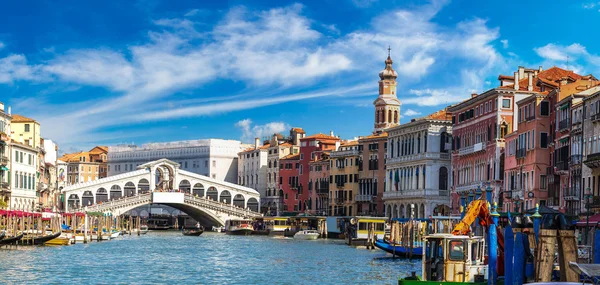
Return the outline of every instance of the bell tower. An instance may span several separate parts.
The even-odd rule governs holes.
[[[393,62],[391,58],[391,48],[388,48],[388,56],[385,62],[385,69],[379,73],[380,80],[379,83],[379,97],[374,101],[375,111],[375,116],[374,131],[377,133],[382,132],[387,128],[399,125],[400,121],[400,110],[401,102],[398,100],[396,92],[397,84],[396,80],[397,76],[396,72],[392,67]]]

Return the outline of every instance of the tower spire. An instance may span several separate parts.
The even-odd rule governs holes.
[[[388,57],[391,57],[391,46],[388,46]]]

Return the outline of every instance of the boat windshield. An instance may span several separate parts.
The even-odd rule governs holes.
[[[460,240],[450,240],[449,243],[448,259],[454,261],[460,261],[464,260],[465,255],[464,254],[464,241]]]

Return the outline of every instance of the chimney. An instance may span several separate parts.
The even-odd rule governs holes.
[[[532,73],[528,73],[528,91],[533,91],[533,75]]]
[[[543,71],[542,66],[539,66],[538,71],[540,73]]]
[[[518,68],[519,78],[525,78],[525,68],[523,66],[519,66]]]
[[[7,114],[10,116],[11,114],[11,108],[9,105]]]
[[[334,135],[333,131],[331,130],[330,129],[330,134],[329,135],[333,137]]]
[[[519,74],[518,72],[514,72],[514,88],[515,90],[519,90],[519,83],[520,79]]]
[[[258,149],[260,146],[260,140],[257,136],[257,138],[255,138],[255,149]]]
[[[568,78],[566,77],[562,77],[560,81],[560,86],[562,86],[567,85],[568,81]]]
[[[473,98],[477,97],[478,94],[476,93],[472,93],[471,96]]]

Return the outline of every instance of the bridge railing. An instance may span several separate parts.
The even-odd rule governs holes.
[[[97,204],[90,206],[83,207],[85,211],[100,212],[105,211],[108,209],[116,208],[133,203],[137,202],[139,203],[143,203],[151,199],[151,192],[146,194],[140,194],[135,196],[125,197],[121,199],[108,201],[101,204]]]
[[[238,207],[231,204],[227,204],[216,201],[202,197],[197,197],[186,193],[185,198],[185,202],[195,204],[202,207],[211,208],[218,211],[227,213],[242,217],[257,217],[262,215],[249,209],[247,209]]]

